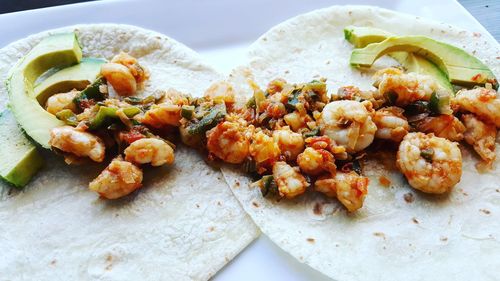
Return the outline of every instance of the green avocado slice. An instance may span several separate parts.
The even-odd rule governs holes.
[[[372,27],[355,26],[351,25],[344,28],[344,38],[349,42],[354,45],[355,48],[363,48],[368,45],[372,43],[377,43],[383,41],[389,37],[395,36],[393,34],[384,30]]]
[[[451,83],[466,86],[483,85],[490,82],[496,90],[498,87],[498,82],[491,70],[478,59],[457,47],[422,36],[398,36],[396,37],[390,37],[379,43],[370,44],[364,48],[356,49],[351,53],[350,64],[357,67],[369,67],[380,57],[386,54],[400,51],[411,52],[428,59],[438,66],[442,71],[446,73]]]
[[[99,76],[101,67],[105,62],[105,60],[96,58],[83,58],[80,63],[63,69],[55,73],[35,86],[33,93],[34,96],[42,106],[43,106],[48,98],[53,95],[59,93],[63,93],[71,91],[72,89],[83,90]]]
[[[45,148],[49,148],[50,130],[55,127],[63,126],[64,122],[60,121],[53,115],[44,110],[34,97],[34,84],[38,77],[49,69],[57,67],[60,68],[75,64],[80,62],[82,58],[82,51],[80,46],[74,33],[65,33],[52,35],[44,39],[29,52],[11,71],[11,75],[7,83],[11,110],[17,121],[27,134],[35,141]]]
[[[11,112],[6,109],[0,115],[0,132],[4,135],[0,140],[0,154],[2,157],[0,164],[0,176],[9,183],[17,187],[24,187],[42,166],[43,164],[43,158],[39,153],[35,145],[33,145],[20,128]]]
[[[453,87],[445,73],[439,69],[436,65],[425,58],[408,52],[396,52],[388,54],[409,71],[433,76],[440,85],[452,93],[454,93]],[[381,29],[370,27],[347,26],[344,30],[345,39],[355,46],[357,48],[362,48],[372,43],[377,43],[383,41],[389,37],[393,36],[395,35]]]

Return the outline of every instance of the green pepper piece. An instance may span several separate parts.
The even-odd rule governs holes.
[[[264,197],[268,195],[269,194],[274,194],[278,193],[278,189],[275,181],[273,176],[271,175],[266,175],[261,178],[259,186],[261,191],[261,192]]]
[[[140,113],[142,111],[137,107],[126,107],[128,108],[124,108],[123,111],[126,116],[130,118]]]
[[[291,94],[288,98],[286,105],[287,109],[288,109],[292,111],[296,109],[296,105],[299,103],[298,96],[301,94],[302,90],[301,88],[297,88],[299,89],[294,89],[291,93]]]
[[[77,117],[74,112],[73,112],[69,109],[65,109],[56,113],[56,117],[60,120],[64,121],[67,125],[74,126],[78,125],[78,122]]]
[[[86,100],[90,100],[90,99],[98,101],[104,100],[107,96],[106,94],[100,92],[100,86],[102,85],[106,85],[106,81],[104,77],[98,77],[93,83],[88,86],[82,91],[73,99],[73,101],[80,109],[84,109],[81,106],[81,101]]]
[[[181,108],[181,115],[182,117],[187,119],[190,120],[193,118],[195,107],[191,105],[183,105]]]
[[[207,115],[206,115],[197,123],[190,124],[187,129],[188,133],[191,135],[195,135],[202,134],[213,127],[214,127],[225,117],[226,113],[226,108],[224,103],[216,105],[211,109]]]
[[[246,159],[244,163],[243,164],[243,169],[245,173],[255,173],[257,171],[256,162],[252,159]]]
[[[327,93],[326,83],[325,83],[322,81],[317,80],[313,80],[305,85],[317,95],[322,95]]]
[[[440,95],[436,92],[432,92],[429,103],[429,109],[432,113],[437,114],[452,114],[452,111],[450,107],[450,96],[448,95]]]
[[[405,114],[407,114],[411,116],[423,113],[428,113],[429,111],[429,102],[423,101],[417,101],[415,102],[410,104],[405,107]]]
[[[118,121],[119,119],[116,113],[118,108],[107,107],[105,106],[100,106],[98,112],[90,122],[89,129],[94,130],[102,128],[109,125],[115,121]],[[140,109],[136,107],[130,107],[122,109],[127,117],[132,117],[139,113],[140,113]]]
[[[432,162],[434,153],[434,150],[431,148],[425,148],[427,149],[423,149],[420,154],[426,161],[431,162]]]
[[[256,105],[255,96],[253,96],[247,101],[246,106],[248,108],[256,108]]]
[[[319,127],[317,127],[312,130],[308,132],[303,133],[303,137],[304,139],[310,137],[318,136],[320,134],[320,130]]]

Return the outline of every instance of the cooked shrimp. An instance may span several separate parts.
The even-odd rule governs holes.
[[[143,67],[139,64],[137,59],[127,53],[123,52],[121,52],[121,53],[115,56],[111,61],[112,63],[116,63],[121,64],[127,67],[133,76],[137,83],[141,83],[147,79],[149,78],[149,72]]]
[[[488,164],[492,163],[496,159],[496,155],[495,151],[496,145],[495,143],[497,134],[497,130],[495,126],[491,124],[482,121],[472,114],[464,114],[461,118],[465,126],[466,130],[464,136],[465,141],[469,144],[473,146],[474,149],[484,161]]]
[[[181,106],[184,105],[190,105],[189,100],[189,94],[186,94],[171,88],[164,92],[159,92],[163,94],[162,98],[158,101],[158,104],[165,103]]]
[[[285,122],[292,130],[292,131],[296,132],[303,128],[307,128],[307,123],[313,121],[313,119],[307,114],[302,114],[295,111],[294,112],[284,115],[283,118]]]
[[[103,197],[107,199],[116,199],[127,195],[141,187],[142,184],[143,174],[142,170],[133,164],[118,157],[113,160],[99,176],[89,183],[89,189],[98,193]]]
[[[297,196],[305,192],[309,184],[304,177],[298,170],[298,167],[293,167],[285,162],[276,162],[273,166],[272,170],[273,172],[273,176],[276,182],[280,196],[285,197],[289,199]]]
[[[281,152],[278,143],[275,142],[272,137],[268,136],[263,131],[259,131],[252,136],[252,142],[250,146],[250,154],[256,163],[260,165],[264,165],[267,164],[272,165],[279,157]]]
[[[457,93],[453,101],[455,105],[458,105],[460,111],[470,112],[473,113],[482,119],[489,122],[493,124],[498,128],[500,128],[500,99],[496,91],[492,89],[480,88],[476,88],[471,90],[462,90]]]
[[[182,118],[181,113],[181,106],[172,104],[166,102],[164,103],[152,105],[150,109],[141,117],[139,121],[149,126],[156,128],[161,128],[168,125],[173,126],[179,126],[181,118]]]
[[[433,116],[427,117],[420,121],[416,125],[416,129],[421,132],[428,133],[432,133],[436,136],[448,139],[452,141],[460,141],[464,138],[465,127],[459,119],[452,115],[439,115],[437,116]]]
[[[76,112],[76,105],[73,101],[73,100],[77,95],[80,91],[73,90],[72,91],[65,93],[61,93],[53,95],[49,97],[46,103],[46,110],[50,113],[55,115],[55,114],[64,109],[69,109],[74,112]]]
[[[337,94],[333,95],[333,100],[353,100],[357,101],[368,100],[373,104],[375,108],[379,108],[385,101],[384,97],[377,91],[361,91],[358,87],[352,86],[347,86],[338,88]]]
[[[127,67],[121,64],[115,63],[106,63],[101,66],[101,74],[106,78],[107,82],[111,84],[116,93],[121,96],[126,96],[135,95],[137,88],[137,84],[136,80],[130,71]]]
[[[301,134],[291,131],[289,127],[284,127],[273,131],[273,136],[274,142],[276,142],[281,152],[287,159],[291,160],[295,160],[298,155],[304,150],[304,140]]]
[[[446,90],[443,89],[432,76],[414,73],[415,72],[405,73],[401,70],[396,68],[388,68],[378,71],[374,76],[374,84],[378,89],[379,93],[390,100],[393,104],[400,106],[404,106],[419,100],[428,101],[430,100],[432,94],[438,92],[442,95],[449,95]]]
[[[410,128],[407,119],[404,117],[402,108],[396,107],[387,107],[376,111],[373,116],[373,120],[377,127],[377,130],[375,134],[375,138],[386,139],[391,140],[399,143],[408,132]]]
[[[369,146],[373,141],[377,128],[371,117],[371,113],[367,109],[362,102],[346,100],[335,101],[326,105],[322,112],[319,120],[321,125],[322,133],[334,140],[337,144],[346,147],[348,153],[360,151]]]
[[[332,154],[328,151],[324,149],[316,149],[311,147],[307,147],[302,153],[298,155],[297,159],[297,163],[302,171],[307,174],[312,175],[318,175],[324,172],[328,172],[331,174],[335,174],[336,170],[335,160]]]
[[[204,96],[216,102],[223,102],[227,104],[230,104],[235,102],[235,95],[234,90],[231,84],[227,82],[223,81],[220,81],[213,84],[205,91]]]
[[[334,175],[320,177],[314,184],[314,189],[327,195],[327,196],[336,198],[351,212],[355,211],[362,207],[367,190],[369,181],[368,178],[358,175],[356,172],[352,171],[348,173],[342,172],[338,172]]]
[[[397,155],[397,165],[400,170],[405,176],[412,187],[427,193],[433,193],[438,194],[450,191],[460,180],[462,172],[462,155],[457,143],[443,138],[437,137],[432,134],[416,133],[408,133],[401,143]]]
[[[79,157],[87,157],[96,162],[103,162],[105,155],[105,146],[103,141],[98,137],[87,132],[81,131],[78,129],[70,126],[54,127],[50,132],[50,136],[49,145],[62,151],[67,152]]]
[[[224,121],[207,132],[207,148],[209,152],[224,161],[230,163],[236,164],[241,163],[245,160],[249,153],[250,142],[248,136],[246,135],[245,128],[242,124],[235,122]]]
[[[172,148],[165,141],[155,138],[143,138],[133,142],[133,143],[124,150],[125,160],[136,164],[140,164],[151,163],[152,166],[160,166],[166,164],[172,164],[174,161],[174,152]]]

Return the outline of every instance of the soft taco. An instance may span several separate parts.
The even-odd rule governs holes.
[[[227,115],[206,133],[205,145],[211,158],[234,164],[221,169],[233,192],[261,230],[282,248],[298,259],[336,280],[445,280],[496,279],[495,268],[499,267],[500,237],[498,171],[495,152],[500,100],[496,91],[500,69],[498,44],[491,37],[440,23],[373,7],[355,6],[336,6],[299,16],[274,27],[252,45],[248,53],[248,64],[233,71],[228,80],[233,85],[237,100]],[[387,52],[392,58],[386,56],[372,63]]]
[[[181,95],[179,91],[198,97],[212,83],[220,79],[220,75],[204,63],[195,52],[165,35],[133,26],[109,24],[94,24],[67,27],[43,32],[12,43],[0,50],[0,69],[2,84],[0,90],[2,148],[1,175],[10,185],[25,186],[23,190],[3,184],[0,200],[1,276],[10,280],[54,280],[65,279],[106,280],[208,280],[258,235],[258,230],[233,196],[218,169],[210,168],[196,152],[173,144],[168,139],[170,127],[157,125],[169,120],[161,111],[166,108],[181,116],[180,105],[174,105],[172,99],[187,100],[188,95]],[[64,156],[67,163],[80,165],[65,165],[63,158],[41,148],[51,148]],[[43,165],[42,171],[34,174]]]

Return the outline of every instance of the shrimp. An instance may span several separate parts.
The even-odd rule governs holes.
[[[309,184],[304,177],[298,170],[298,167],[293,167],[286,163],[287,162],[275,162],[272,169],[274,178],[276,182],[280,196],[285,197],[289,199],[297,196],[305,192]]]
[[[458,92],[453,100],[453,103],[458,106],[460,111],[469,112],[473,113],[482,119],[489,122],[493,124],[498,128],[500,128],[500,99],[498,96],[496,91],[492,89],[483,88],[479,87],[471,90],[461,90]]]
[[[364,199],[367,193],[369,179],[359,175],[356,172],[352,171],[347,173],[343,172],[338,172],[334,175],[324,176],[318,178],[314,184],[314,189],[319,192],[321,192],[330,197],[337,198],[347,209],[350,212],[356,211],[363,206]]]
[[[252,157],[258,165],[263,165],[268,164],[272,165],[279,157],[281,152],[278,143],[273,140],[273,138],[267,135],[263,131],[259,131],[253,135],[252,139],[252,143],[251,143],[249,152]]]
[[[127,67],[121,64],[110,62],[112,63],[106,63],[101,66],[101,73],[105,78],[112,86],[118,95],[123,96],[130,96],[135,94],[137,89],[137,84],[136,80],[130,71]]]
[[[285,126],[283,128],[273,131],[273,137],[274,141],[278,144],[279,149],[286,158],[290,160],[295,160],[300,153],[304,150],[304,140],[301,134],[291,131],[289,127]]]
[[[205,91],[204,96],[216,102],[223,102],[227,104],[231,104],[235,102],[235,95],[234,90],[231,84],[227,82],[223,81],[220,81],[213,84]]]
[[[328,151],[324,149],[316,149],[311,147],[307,147],[302,153],[298,155],[297,159],[297,163],[302,171],[307,174],[312,175],[318,175],[326,171],[331,174],[335,174],[336,170],[335,160],[332,154]]]
[[[479,155],[487,164],[491,164],[496,159],[496,155],[495,150],[496,146],[495,141],[496,143],[497,130],[495,126],[491,124],[482,121],[472,114],[465,114],[461,116],[461,117],[466,129],[464,136],[465,141],[469,144],[473,146],[474,149]]]
[[[108,199],[116,199],[127,195],[141,187],[143,178],[143,174],[142,170],[130,162],[124,161],[121,157],[117,157],[100,173],[98,177],[93,180],[89,185],[89,189],[100,194],[101,197]]]
[[[166,103],[180,106],[185,105],[190,105],[189,100],[190,97],[189,94],[186,94],[171,88],[164,92],[159,92],[159,94],[163,94],[161,98],[158,103],[159,104]]]
[[[139,121],[145,124],[155,128],[161,128],[168,125],[179,127],[180,125],[180,121],[182,117],[181,114],[181,106],[166,102],[164,103],[152,105],[150,109],[141,117]]]
[[[117,63],[123,65],[128,68],[130,72],[136,81],[137,83],[141,83],[145,81],[145,80],[149,78],[149,72],[144,67],[139,64],[137,59],[129,54],[124,52],[120,52],[118,55],[114,56],[112,60],[110,61],[113,63]]]
[[[450,191],[460,180],[462,172],[462,156],[457,142],[452,142],[444,138],[437,137],[432,134],[416,133],[409,133],[404,138],[399,147],[397,154],[397,165],[400,171],[404,174],[410,185],[414,188],[424,192],[438,194]]]
[[[73,99],[78,95],[79,91],[75,90],[72,90],[72,91],[65,93],[61,93],[53,95],[49,97],[46,103],[46,110],[50,113],[55,115],[55,114],[64,109],[69,109],[74,112],[76,112],[77,108],[75,102],[74,104]]]
[[[54,127],[50,132],[50,136],[49,145],[62,151],[67,152],[79,157],[87,157],[96,162],[103,162],[105,155],[105,144],[99,137],[70,126]]]
[[[222,160],[226,162],[235,164],[242,163],[247,157],[249,153],[250,141],[245,131],[245,127],[241,124],[237,122],[224,121],[213,128],[206,133],[207,137],[207,148],[209,152]]]
[[[124,152],[126,161],[131,162],[136,164],[140,164],[151,163],[152,166],[160,166],[166,164],[172,164],[174,161],[174,150],[165,141],[155,138],[143,138],[133,142],[130,146],[126,148]]]
[[[338,88],[337,94],[333,96],[333,100],[353,100],[357,101],[368,100],[373,104],[375,108],[379,108],[385,101],[384,97],[377,91],[361,91],[358,87],[352,86],[347,86]]]
[[[345,147],[349,153],[357,152],[364,149],[370,145],[373,141],[377,128],[371,117],[371,114],[362,102],[346,100],[335,101],[326,105],[322,112],[319,120],[322,134],[328,136],[338,144]],[[367,102],[368,107],[371,103]]]
[[[403,110],[398,107],[387,107],[376,111],[373,116],[373,120],[377,127],[377,130],[375,134],[375,138],[386,139],[391,140],[396,142],[400,142],[410,129],[407,119],[403,115]]]
[[[460,141],[464,138],[465,127],[459,119],[452,115],[439,115],[435,116],[427,117],[415,124],[415,126],[418,131],[426,133],[433,133],[435,136],[448,139],[452,141]]]
[[[433,93],[439,93],[439,96],[449,96],[450,94],[438,84],[436,80],[432,76],[414,73],[415,72],[405,73],[401,70],[396,68],[388,68],[378,71],[374,76],[374,86],[378,88],[380,95],[386,97],[393,104],[400,106],[404,106],[419,100],[428,101],[430,100]]]
[[[285,122],[292,130],[292,131],[296,132],[303,128],[307,128],[307,123],[313,121],[313,120],[308,114],[302,113],[302,114],[298,112],[294,111],[283,116],[283,118]]]

